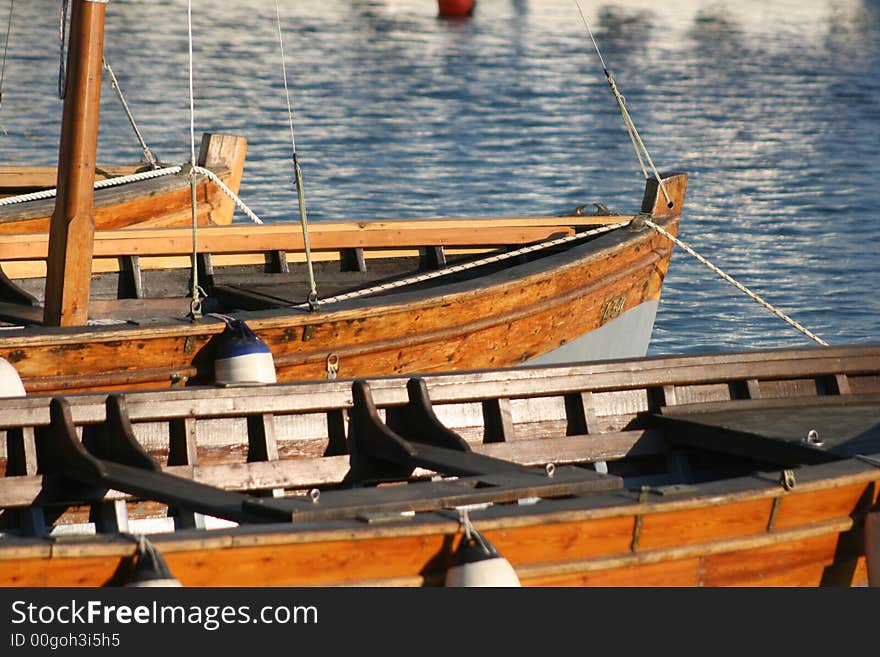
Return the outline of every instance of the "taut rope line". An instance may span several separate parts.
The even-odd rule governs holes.
[[[62,0],[59,19],[59,39],[60,43],[59,56],[58,98],[63,99],[65,95],[66,77],[66,50],[67,40],[66,36],[68,15],[69,11],[69,0]]]
[[[200,291],[198,277],[197,233],[198,229],[197,212],[197,189],[195,169],[196,165],[195,142],[194,97],[192,9],[192,0],[188,0],[187,14],[188,38],[188,54],[189,90],[190,146],[191,150],[188,174],[190,178],[192,221],[192,262],[191,313],[193,321],[197,321],[202,318]]]
[[[322,299],[322,304],[328,304],[337,303],[392,290],[446,276],[482,266],[499,262],[549,248],[566,244],[586,238],[595,236],[629,225],[630,221],[615,224],[611,224],[586,231],[553,239],[457,265],[450,266],[443,269],[418,274],[402,279]],[[305,308],[306,304],[298,304],[295,308]]]
[[[619,91],[602,55],[590,26],[583,12],[578,0],[574,0],[581,18],[586,28],[595,50],[598,56],[610,88],[614,96],[645,178],[649,177],[644,163],[642,153],[647,161],[653,174],[657,180],[660,188],[666,200],[668,207],[674,207],[660,175],[626,107],[625,98]]]
[[[620,93],[603,57],[588,21],[585,16],[578,0],[573,0],[591,40],[599,59],[611,90],[616,100],[644,175],[649,178],[642,156],[646,159],[670,208],[674,206],[650,155],[626,107],[625,99]],[[790,325],[822,346],[829,346],[826,342],[724,272],[670,233],[649,219],[645,219],[645,223],[663,236],[670,240],[718,275]]]
[[[301,222],[309,285],[308,302],[311,311],[319,310],[318,296],[314,274],[309,237],[308,223],[303,185],[302,174],[298,159],[298,155],[295,138],[294,123],[287,74],[284,50],[281,18],[277,0],[275,0],[275,10],[281,60],[283,81],[286,99],[292,152],[292,157],[300,218]]]
[[[718,267],[709,261],[679,239],[649,219],[645,219],[645,224],[652,228],[660,234],[671,241],[725,280],[793,327],[822,346],[829,346],[829,344],[752,291],[734,279]]]
[[[104,70],[106,70],[110,78],[111,86],[115,93],[124,111],[140,145],[145,161],[150,165],[152,169],[159,169],[160,167],[157,159],[145,141],[136,123],[132,113],[123,95],[121,88],[113,71],[106,59],[102,57],[102,63]]]
[[[3,89],[3,84],[5,76],[5,72],[8,50],[13,22],[14,0],[10,0],[9,11],[4,46],[2,61],[2,66],[0,66],[0,109],[2,109]],[[5,128],[0,123],[0,131],[6,134]]]

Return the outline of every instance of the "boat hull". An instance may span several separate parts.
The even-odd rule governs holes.
[[[117,490],[100,489],[85,500],[83,488],[68,489],[35,450],[35,439],[47,440],[51,403],[44,397],[0,400],[0,426],[6,429],[6,477],[0,480],[0,500],[7,524],[18,517],[0,542],[0,586],[99,586],[123,582],[136,546],[120,532],[146,533],[184,586],[441,586],[463,534],[454,502],[462,492],[484,502],[471,506],[470,521],[513,566],[524,586],[860,586],[866,584],[875,542],[865,535],[866,518],[876,515],[879,485],[880,346],[862,346],[745,352],[429,375],[423,378],[436,414],[480,456],[509,459],[526,466],[556,464],[556,478],[573,462],[603,486],[577,495],[534,496],[521,487],[503,494],[489,475],[479,475],[482,486],[460,488],[464,475],[437,485],[428,470],[412,474],[430,495],[397,499],[401,486],[347,488],[357,462],[345,452],[352,441],[344,417],[360,432],[350,380],[221,389],[205,388],[125,393],[125,408],[140,445],[157,459],[166,473],[226,490],[289,492],[325,491],[297,509],[294,521],[239,525],[202,516],[206,529],[180,529],[195,518]],[[111,418],[106,395],[70,396],[71,422],[84,427]],[[375,403],[386,411],[405,402],[412,389],[404,378],[370,379]],[[803,426],[818,426],[824,448],[803,445]],[[42,518],[52,538],[28,535]],[[704,431],[687,438],[688,425],[704,421]],[[600,461],[611,474],[592,472]]]
[[[585,362],[644,357],[647,353],[659,304],[659,300],[647,300],[583,336],[542,355],[528,361],[528,365],[549,365],[573,362]]]
[[[521,364],[575,342],[618,319],[641,318],[632,341],[641,350],[649,333],[648,316],[658,301],[672,251],[672,243],[647,227],[636,232],[623,228],[536,260],[470,279],[328,306],[315,313],[285,310],[239,314],[272,350],[278,381],[328,379],[328,357],[336,361],[338,377],[352,377],[512,366]],[[213,384],[213,361],[216,338],[226,324],[209,317],[199,322],[158,325],[61,329],[39,335],[6,333],[0,344],[0,355],[16,367],[29,394],[145,387],[167,387],[176,383]],[[669,232],[677,232],[678,216],[658,219]],[[604,334],[615,334],[612,326],[598,336],[596,351],[603,351]]]
[[[103,230],[135,226],[143,228],[150,227],[187,226],[192,224],[192,199],[189,179],[178,174],[153,179],[138,181],[95,191],[93,217],[96,229]],[[211,169],[233,192],[237,193],[242,179],[246,150],[246,139],[234,136],[206,134],[203,139],[199,161],[201,166]],[[55,209],[55,199],[51,198],[0,207],[0,234],[46,233],[49,229],[50,219]],[[214,183],[200,175],[196,187],[197,218],[199,225],[225,225],[231,223],[235,208],[234,202]],[[35,174],[31,167],[17,176],[14,168],[8,167],[0,171],[0,180],[6,187],[30,192],[40,190],[33,187],[35,183],[45,183],[52,175],[45,173]],[[123,172],[111,167],[115,174],[127,175],[136,171]]]
[[[741,492],[702,492],[641,504],[634,495],[617,494],[617,506],[608,508],[611,499],[595,500],[593,509],[577,509],[575,503],[544,502],[481,520],[476,527],[514,567],[523,586],[862,586],[868,578],[859,522],[876,499],[880,470],[847,465],[792,494],[771,483],[728,482],[728,489],[741,483]],[[177,579],[185,586],[440,586],[461,535],[458,521],[438,519],[431,521],[340,522],[327,528],[280,526],[262,527],[260,532],[224,530],[157,535],[152,539]],[[22,544],[14,539],[0,547],[0,586],[100,586],[118,584],[128,567],[133,548],[131,540],[104,538],[84,551],[82,541]]]

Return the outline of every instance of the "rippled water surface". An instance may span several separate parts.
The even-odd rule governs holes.
[[[880,222],[875,189],[880,178],[880,3],[875,0],[689,0],[597,2],[580,2],[638,127],[660,170],[685,170],[691,177],[680,237],[832,344],[880,340]],[[311,219],[556,213],[597,200],[620,212],[637,212],[643,189],[642,175],[573,0],[480,0],[471,20],[438,20],[434,0],[296,2],[279,0],[298,147]],[[297,217],[290,163],[290,140],[273,0],[215,2],[193,0],[195,130],[242,133],[250,140],[242,197],[266,221]],[[112,1],[108,6],[105,52],[148,143],[163,160],[180,164],[190,152],[186,1]],[[650,354],[807,345],[809,341],[677,249],[665,284]],[[57,0],[16,2],[0,111],[0,164],[55,164],[61,105],[56,96],[59,57]],[[137,161],[140,150],[109,87],[105,83],[99,162]],[[0,0],[3,33],[9,0]]]

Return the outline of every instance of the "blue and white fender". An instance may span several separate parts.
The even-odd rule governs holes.
[[[273,357],[269,348],[243,321],[228,317],[226,328],[219,338],[214,366],[215,370],[215,383],[221,385],[276,383],[276,374]]]

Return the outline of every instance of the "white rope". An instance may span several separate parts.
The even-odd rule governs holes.
[[[423,282],[486,265],[502,261],[601,234],[628,225],[629,221],[600,227],[591,230],[546,241],[507,252],[498,254],[470,262],[412,276],[407,278],[322,299],[322,305],[342,302]],[[295,308],[307,308],[308,304],[298,304]]]
[[[194,172],[204,175],[217,185],[225,194],[233,200],[236,206],[244,212],[247,217],[257,224],[263,224],[263,222],[240,198],[237,194],[236,194],[212,171],[203,167],[196,166],[192,168]]]
[[[829,346],[829,344],[778,309],[745,286],[735,280],[730,276],[673,235],[650,220],[645,220],[645,224],[649,226],[691,255],[715,273],[780,318],[790,325],[822,346]]]
[[[159,177],[180,173],[183,168],[179,166],[173,166],[124,176],[120,176],[96,181],[93,188],[97,189],[106,188]],[[0,206],[12,205],[37,200],[42,200],[53,198],[57,195],[57,189],[54,188],[0,199]]]
[[[94,185],[95,189],[108,188],[180,173],[186,171],[184,166],[172,166],[128,175],[115,177],[96,181]],[[263,222],[244,202],[238,195],[229,188],[217,174],[210,170],[200,166],[190,167],[194,172],[205,176],[218,186],[220,190],[233,200],[238,208],[242,210],[245,215],[255,223],[262,224]],[[55,197],[58,193],[56,188],[0,199],[0,207],[37,200],[43,200]]]

